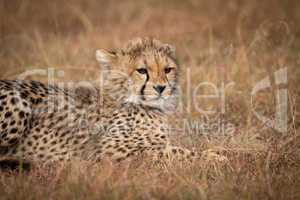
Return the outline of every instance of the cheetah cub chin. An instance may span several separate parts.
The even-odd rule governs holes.
[[[80,86],[72,88],[63,88],[53,85],[46,85],[37,81],[14,80],[6,80],[0,81],[0,159],[19,159],[31,162],[41,162],[66,161],[74,159],[97,161],[107,157],[118,161],[137,154],[144,153],[158,159],[162,158],[186,160],[190,160],[195,157],[195,153],[183,148],[173,146],[169,143],[167,124],[167,116],[169,112],[175,109],[176,104],[177,80],[179,72],[179,66],[176,60],[174,47],[154,39],[144,38],[138,38],[131,41],[123,48],[112,51],[102,50],[96,50],[96,58],[101,67],[102,84],[90,86]]]

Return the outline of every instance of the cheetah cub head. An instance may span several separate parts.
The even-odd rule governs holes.
[[[166,110],[174,109],[176,104],[176,97],[177,79],[179,68],[175,55],[175,48],[168,44],[164,44],[155,39],[149,38],[138,38],[129,42],[124,48],[110,51],[104,50],[96,50],[96,60],[100,63],[104,77],[104,83],[105,87],[113,97],[122,101],[141,104]]]

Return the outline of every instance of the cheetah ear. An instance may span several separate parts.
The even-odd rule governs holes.
[[[160,50],[164,52],[168,55],[174,58],[176,57],[176,50],[175,46],[168,44],[164,44],[161,48]]]
[[[96,59],[104,69],[109,69],[111,65],[111,64],[117,57],[117,53],[114,51],[110,51],[102,49],[98,49],[100,50],[96,50]]]

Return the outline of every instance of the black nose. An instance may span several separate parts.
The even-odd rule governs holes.
[[[158,85],[157,86],[153,86],[154,89],[160,94],[163,92],[166,87],[167,86]]]

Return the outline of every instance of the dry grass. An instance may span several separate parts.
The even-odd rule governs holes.
[[[36,167],[29,172],[0,172],[0,199],[300,199],[300,136],[299,127],[300,69],[300,30],[298,24],[300,23],[299,2],[274,0],[260,1],[217,0],[211,1],[148,0],[144,1],[115,0],[109,1],[83,0],[65,1],[19,1],[0,1],[1,42],[0,57],[0,78],[14,78],[25,70],[39,68],[52,68],[65,71],[64,77],[56,76],[56,81],[96,80],[99,69],[94,58],[94,49],[117,47],[129,39],[139,36],[152,36],[176,45],[183,70],[181,104],[180,110],[172,120],[178,131],[173,135],[175,143],[179,143],[203,153],[201,159],[194,164],[174,163],[153,163],[141,158],[117,164],[106,162],[94,165],[90,163],[73,163],[68,165]],[[269,128],[255,117],[252,109],[261,110],[265,116],[274,116],[276,92],[278,88],[288,88],[288,131],[284,133]],[[221,113],[220,98],[212,99],[191,98],[195,87],[203,81],[207,81],[219,87],[232,81],[236,84],[227,89],[225,95],[225,112]],[[219,119],[234,126],[235,130],[232,134],[218,134],[215,129],[205,132],[194,125],[198,122],[203,123],[203,115],[196,110],[197,105],[206,110],[213,108],[216,112],[208,117]],[[252,106],[250,100],[252,87],[266,76],[270,76],[272,87],[256,96]],[[288,85],[275,86],[273,72],[287,66],[288,74]],[[200,89],[198,94],[208,94],[212,92],[210,86]],[[46,81],[46,76],[32,76],[28,78]],[[214,121],[210,120],[207,124],[211,125]]]

